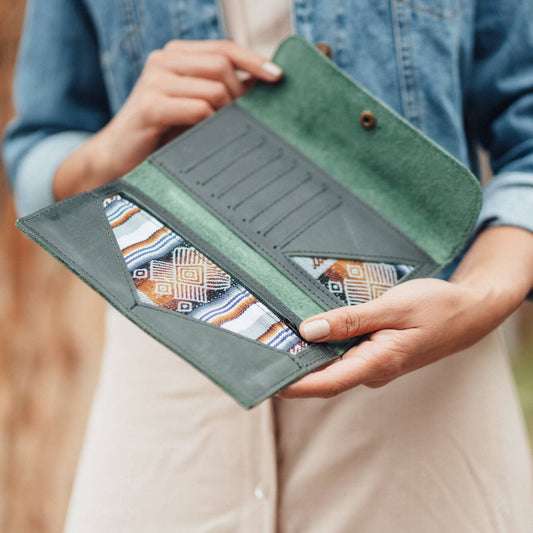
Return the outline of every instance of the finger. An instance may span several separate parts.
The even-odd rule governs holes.
[[[306,398],[313,397],[330,398],[361,384],[385,379],[381,374],[376,362],[380,348],[376,343],[367,342],[347,352],[343,358],[320,370],[309,374],[279,393],[281,398]]]
[[[153,106],[150,110],[150,120],[152,124],[156,124],[162,126],[192,126],[207,118],[215,113],[215,109],[205,100],[190,98],[184,98],[162,97]]]
[[[198,53],[220,54],[228,58],[235,67],[245,71],[260,79],[271,82],[278,81],[282,75],[282,70],[279,66],[272,62],[267,60],[262,56],[246,48],[228,40],[216,41],[180,41],[172,41],[167,46],[183,52]]]
[[[353,306],[346,306],[313,316],[303,321],[299,329],[300,333],[307,341],[316,342],[321,342],[346,339],[387,328],[398,328],[402,325],[404,314],[400,300],[382,297],[370,302]]]
[[[177,76],[167,71],[163,71],[157,74],[156,82],[163,92],[169,96],[200,99],[205,100],[215,109],[219,109],[231,103],[233,99],[231,94],[227,86],[223,82],[200,78],[185,76]]]
[[[222,55],[214,54],[177,54],[172,52],[163,54],[162,59],[159,60],[161,66],[176,74],[193,77],[210,79],[215,81],[219,81],[225,84],[233,98],[237,98],[245,94],[246,90],[245,83],[239,79],[233,65],[229,59]]]

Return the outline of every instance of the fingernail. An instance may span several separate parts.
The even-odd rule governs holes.
[[[281,68],[273,62],[267,61],[262,66],[263,70],[276,78],[279,78],[282,74],[283,72]]]
[[[327,320],[323,319],[319,319],[305,324],[301,326],[302,335],[309,341],[314,341],[320,339],[329,335],[330,331],[330,326]]]

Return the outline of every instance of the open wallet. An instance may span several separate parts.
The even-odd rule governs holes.
[[[167,144],[122,179],[54,204],[17,221],[18,227],[81,278],[133,322],[213,380],[247,409],[341,355],[361,339],[327,343],[308,343],[298,334],[298,325],[308,316],[345,305],[356,305],[375,298],[394,285],[410,279],[434,275],[457,256],[469,238],[481,205],[480,185],[473,175],[461,164],[372,95],[343,74],[330,60],[299,38],[291,37],[281,44],[273,60],[283,68],[284,78],[276,84],[259,83],[247,94]]]

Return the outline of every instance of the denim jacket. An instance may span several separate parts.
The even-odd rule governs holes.
[[[484,189],[484,202],[477,229],[490,225],[514,225],[533,231],[533,1],[526,0],[292,0],[292,23],[294,32],[312,43],[325,42],[332,47],[332,59],[346,72],[477,173],[477,146],[482,145],[490,154],[495,176]],[[4,156],[21,215],[53,202],[52,181],[57,166],[72,151],[103,126],[118,111],[132,89],[150,51],[164,46],[171,39],[218,39],[226,36],[220,5],[214,0],[29,0],[17,68],[15,88],[16,117],[9,127],[4,140]]]

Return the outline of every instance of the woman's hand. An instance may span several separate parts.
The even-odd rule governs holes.
[[[308,397],[331,397],[358,385],[380,387],[400,376],[429,364],[472,345],[500,324],[522,301],[533,286],[533,234],[522,229],[510,227],[497,227],[483,231],[461,264],[450,282],[433,279],[421,279],[406,282],[393,288],[374,301],[359,305],[340,308],[314,316],[304,321],[300,327],[300,334],[309,341],[320,342],[345,339],[370,333],[369,339],[346,352],[343,357],[323,369],[308,375],[282,392],[280,396],[285,398]]]
[[[282,71],[278,66],[259,55],[230,41],[171,41],[162,49],[151,53],[139,79],[121,110],[110,122],[61,164],[54,179],[54,194],[58,200],[108,182],[125,174],[139,164],[151,153],[180,132],[208,117],[246,92],[251,83],[258,79],[274,83],[281,77]],[[250,75],[247,81],[242,81],[237,74],[238,69]]]

